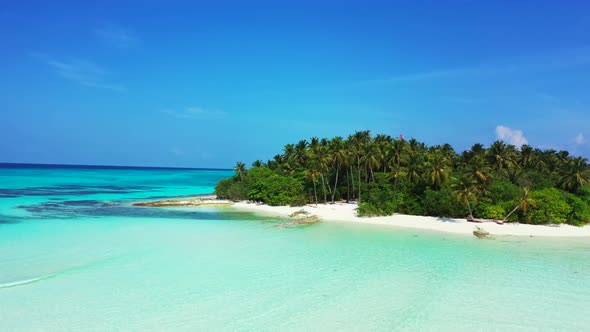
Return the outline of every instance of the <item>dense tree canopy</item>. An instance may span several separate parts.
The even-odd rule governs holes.
[[[380,134],[373,137],[369,131],[359,131],[345,138],[322,139],[315,137],[284,146],[284,151],[266,162],[256,160],[249,171],[241,161],[236,164],[234,177],[220,181],[216,188],[216,196],[236,200],[252,200],[274,205],[299,205],[307,203],[327,203],[339,200],[358,201],[360,215],[386,215],[397,213],[451,217],[473,217],[532,223],[569,223],[579,225],[590,221],[590,166],[585,158],[570,156],[567,151],[541,150],[526,145],[519,148],[501,141],[496,141],[487,148],[480,144],[473,145],[471,149],[458,154],[449,144],[430,146],[413,139],[407,141]]]

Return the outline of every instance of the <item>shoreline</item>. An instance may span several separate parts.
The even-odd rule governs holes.
[[[339,203],[329,204],[307,205],[300,207],[279,206],[277,207],[241,201],[233,204],[230,208],[262,213],[279,217],[287,217],[294,212],[302,210],[319,217],[325,222],[339,222],[357,224],[367,224],[410,229],[417,229],[473,236],[473,231],[479,227],[489,232],[491,236],[563,237],[590,237],[590,226],[579,227],[568,225],[536,225],[513,223],[497,224],[493,222],[475,223],[461,219],[395,214],[391,216],[367,217],[360,217],[356,215],[357,203]]]
[[[389,216],[367,217],[359,217],[356,213],[357,204],[340,202],[332,204],[309,204],[301,207],[279,206],[270,206],[265,204],[242,201],[236,202],[215,199],[215,196],[188,198],[177,199],[168,199],[166,207],[214,207],[218,205],[225,209],[235,209],[246,211],[255,212],[269,216],[284,218],[292,218],[293,213],[300,211],[305,211],[307,216],[318,216],[322,222],[333,222],[377,225],[410,229],[416,229],[474,236],[473,232],[479,227],[490,233],[491,236],[555,237],[571,238],[590,237],[590,226],[578,227],[564,224],[556,225],[536,225],[513,223],[497,224],[493,222],[475,223],[462,219],[396,214]],[[152,205],[141,202],[133,205],[163,207],[155,202],[151,202]],[[177,205],[169,204],[176,201]]]

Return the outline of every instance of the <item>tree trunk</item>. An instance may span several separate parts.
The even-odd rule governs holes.
[[[315,203],[317,207],[317,193],[316,186],[316,182],[314,179],[313,183],[314,187],[314,193]]]
[[[359,206],[361,203],[361,174],[360,163],[360,159],[361,158],[357,157],[358,179],[358,195],[357,202]]]
[[[347,203],[350,202],[350,177],[349,172],[347,167]]]
[[[334,203],[336,190],[338,182],[339,170],[339,165],[337,165],[336,170],[336,176],[335,180],[334,189],[332,192],[332,203]]]
[[[353,167],[351,162],[350,169],[350,173],[352,188],[353,198],[354,196],[355,190],[354,181]]]
[[[326,179],[326,185],[328,189],[328,194],[331,195],[332,193],[332,189],[330,185],[329,179]]]
[[[322,186],[324,199],[324,203],[327,204],[327,196],[325,183],[325,179],[322,172],[321,174],[320,172],[320,176],[322,181]]]
[[[472,219],[474,219],[471,208],[469,201],[470,200],[466,200],[467,205],[469,213],[469,217]]]
[[[504,219],[503,221],[506,222],[510,216],[520,208],[520,204],[514,208]]]

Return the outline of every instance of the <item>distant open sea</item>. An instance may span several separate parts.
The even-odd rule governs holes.
[[[325,223],[293,228],[281,227],[283,220],[225,209],[205,208],[142,208],[130,206],[132,202],[212,193],[217,180],[234,174],[228,170],[0,164],[0,331],[343,331],[590,331],[590,241],[586,239],[555,239],[504,237],[483,241],[472,237],[367,225]]]

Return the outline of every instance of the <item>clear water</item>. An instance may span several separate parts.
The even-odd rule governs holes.
[[[181,331],[209,330],[216,331],[336,330],[431,331],[578,331],[590,329],[590,243],[580,239],[500,238],[493,240],[371,226],[324,223],[298,228],[280,227],[282,220],[217,209],[156,209],[131,207],[129,203],[135,200],[210,193],[217,179],[228,176],[230,171],[169,170],[45,169],[14,169],[0,168],[0,331],[132,331],[136,330]]]

